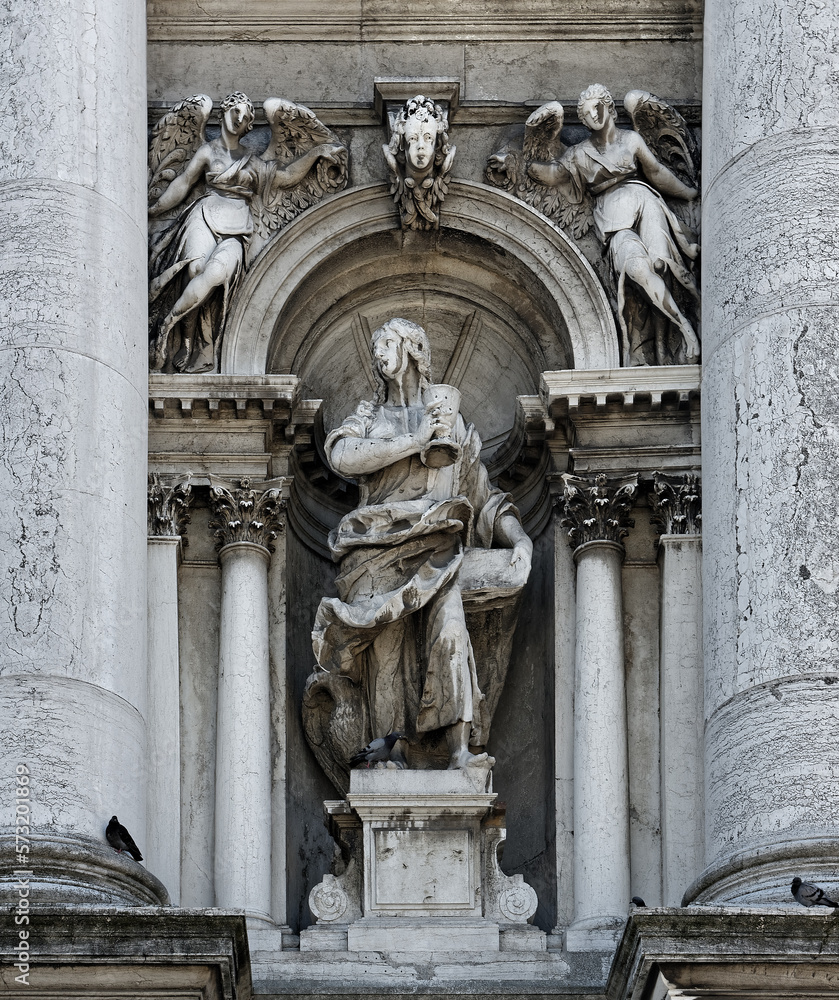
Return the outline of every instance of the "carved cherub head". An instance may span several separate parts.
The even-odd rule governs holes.
[[[607,116],[615,123],[617,119],[617,114],[613,98],[605,86],[598,84],[593,84],[580,94],[577,108],[578,116],[581,122],[592,131],[600,131],[606,124]]]
[[[441,107],[423,96],[419,95],[406,102],[396,120],[390,146],[391,152],[404,162],[406,176],[419,181],[429,174],[434,167],[440,165],[448,152],[447,116]]]
[[[430,346],[427,334],[421,326],[403,318],[391,318],[373,333],[371,339],[371,350],[373,357],[373,371],[375,386],[374,403],[383,404],[387,398],[387,382],[399,377],[412,361],[416,366],[420,381],[420,391],[423,391],[432,384],[431,371]]]
[[[240,137],[252,129],[255,116],[254,106],[246,94],[239,92],[233,92],[222,101],[220,106],[223,126],[230,134]]]

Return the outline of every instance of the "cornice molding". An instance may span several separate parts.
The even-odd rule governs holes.
[[[239,42],[282,41],[317,42],[524,42],[604,40],[702,40],[703,4],[698,0],[624,0],[589,2],[562,12],[552,0],[516,0],[490,5],[473,1],[454,4],[449,0],[426,0],[422,7],[409,12],[384,0],[287,0],[282,4],[256,0],[150,0],[146,6],[149,41],[230,41]]]

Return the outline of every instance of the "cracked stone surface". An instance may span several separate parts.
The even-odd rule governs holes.
[[[839,149],[834,138],[839,116],[839,93],[834,84],[839,26],[830,5],[712,0],[705,11],[714,34],[706,48],[705,139],[703,450],[706,705],[707,861],[719,866],[737,855],[748,868],[756,851],[780,851],[748,890],[748,901],[761,901],[761,892],[787,881],[791,867],[814,857],[815,844],[832,836],[831,805],[839,792],[839,748],[818,738],[821,727],[833,730],[839,717],[836,689],[839,639],[839,525],[837,521],[839,417],[836,386],[839,363],[839,309],[835,293],[839,267]],[[820,861],[819,873],[839,870],[839,856]],[[746,899],[736,887],[716,898]]]
[[[106,818],[116,812],[145,844],[144,754],[146,697],[145,458],[147,449],[144,47],[144,3],[47,0],[35,7],[0,0],[0,71],[10,126],[0,138],[0,204],[4,219],[0,277],[4,292],[0,313],[0,552],[0,700],[8,703],[0,746],[6,775],[22,760],[32,771],[33,821],[40,834],[101,839]]]

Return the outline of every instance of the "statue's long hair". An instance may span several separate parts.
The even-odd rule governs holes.
[[[416,364],[419,376],[421,393],[432,385],[430,349],[428,337],[424,329],[414,322],[401,318],[392,318],[376,330],[371,336],[371,349],[375,347],[377,340],[390,333],[396,334],[400,339],[403,349],[411,360]],[[373,364],[373,376],[375,385],[374,404],[383,405],[387,399],[387,385],[380,373],[374,359]]]

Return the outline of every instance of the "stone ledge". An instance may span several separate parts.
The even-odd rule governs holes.
[[[70,996],[75,998],[121,996],[128,989],[132,997],[179,998],[187,995],[197,1000],[250,1000],[252,993],[250,962],[244,915],[222,910],[177,910],[167,907],[73,907],[31,908],[29,925],[22,929],[9,920],[0,922],[0,997],[21,996],[27,989],[14,980],[20,973],[13,964],[20,929],[29,930],[29,983],[40,1000]]]
[[[681,990],[706,997],[737,997],[773,998],[792,995],[811,997],[835,996],[839,988],[839,920],[833,911],[818,912],[793,905],[786,907],[728,907],[650,908],[636,911],[630,916],[614,958],[607,989],[608,1000],[637,1000],[675,995],[669,991]]]

